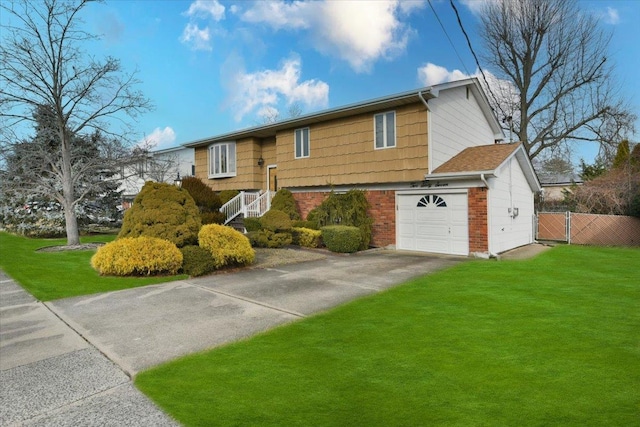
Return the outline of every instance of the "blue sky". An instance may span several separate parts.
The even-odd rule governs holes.
[[[111,0],[88,8],[85,20],[89,31],[104,36],[93,54],[112,55],[120,59],[125,70],[138,69],[142,89],[155,105],[155,110],[144,115],[136,124],[140,139],[145,138],[158,149],[171,147],[199,139],[263,123],[265,116],[278,112],[280,118],[287,118],[291,104],[298,104],[303,114],[409,90],[476,73],[477,68],[448,1],[432,0],[432,4],[452,43],[448,39],[427,1],[361,1],[349,2],[333,0],[309,2],[182,0]],[[630,0],[579,1],[584,12],[600,16],[605,27],[613,31],[611,53],[624,93],[628,94],[635,113],[640,115],[640,87],[637,76],[640,65],[640,1]],[[463,23],[478,54],[483,49],[476,34],[478,22],[475,13],[484,0],[456,1]],[[576,153],[589,161],[595,154],[595,147]]]

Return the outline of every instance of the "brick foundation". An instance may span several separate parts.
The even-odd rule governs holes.
[[[487,198],[487,189],[483,187],[477,188],[469,188],[468,195],[468,203],[469,253],[488,253],[488,221]]]
[[[369,215],[373,220],[371,246],[378,247],[382,247],[395,244],[395,190],[377,190],[375,191],[366,191],[366,197],[370,204]],[[324,199],[328,196],[329,192],[295,192],[293,195],[302,218],[305,219],[311,210],[321,204]]]

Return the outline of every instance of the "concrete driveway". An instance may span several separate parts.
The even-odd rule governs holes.
[[[294,321],[354,299],[381,291],[410,279],[460,262],[469,258],[428,255],[390,251],[370,251],[352,255],[328,255],[325,259],[264,269],[251,269],[96,295],[64,299],[45,304],[84,338],[132,376],[145,369],[184,355],[200,351],[251,336],[279,325]]]
[[[139,288],[41,303],[28,294],[10,278],[0,271],[0,425],[31,426],[39,425],[172,426],[176,424],[134,387],[130,378],[140,371],[178,357],[238,340],[286,323],[292,322],[357,298],[373,294],[415,277],[450,266],[468,259],[463,257],[452,257],[380,250],[350,255],[327,255],[324,259],[263,269],[250,269]]]

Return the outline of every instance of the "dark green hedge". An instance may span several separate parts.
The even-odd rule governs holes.
[[[358,227],[337,225],[323,227],[321,228],[323,241],[326,247],[332,252],[345,253],[352,253],[358,251],[362,243],[362,235],[361,231]]]

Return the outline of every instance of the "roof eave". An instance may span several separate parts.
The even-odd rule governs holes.
[[[424,179],[425,181],[440,180],[463,180],[474,179],[480,180],[484,177],[485,178],[492,178],[496,177],[495,170],[486,170],[484,171],[475,171],[453,172],[445,172],[439,173],[425,174]]]

